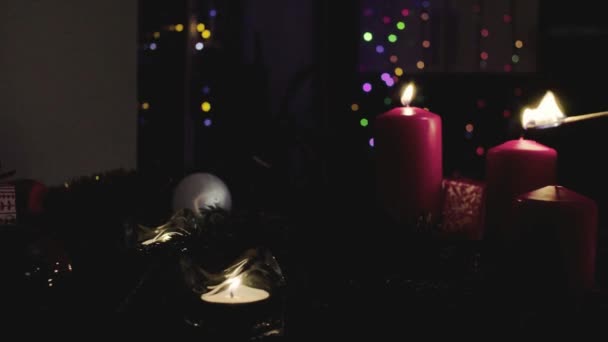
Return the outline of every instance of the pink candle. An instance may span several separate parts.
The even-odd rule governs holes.
[[[519,195],[547,185],[556,183],[556,170],[557,152],[553,149],[531,140],[520,139],[508,141],[498,146],[489,149],[486,160],[486,192],[486,222],[487,236],[501,239],[510,237],[510,228],[513,200]]]
[[[442,122],[440,116],[423,109],[409,106],[415,88],[411,85],[405,89],[402,98],[403,107],[398,107],[378,116],[375,121],[375,140],[378,194],[381,205],[394,220],[401,223],[414,223],[419,217],[431,215],[431,219],[435,221],[439,218],[441,205],[442,181]]]
[[[579,294],[592,288],[594,284],[597,226],[597,207],[594,201],[564,187],[551,185],[521,195],[516,199],[514,210],[515,224],[513,228],[517,229],[517,234],[521,240],[531,239],[534,243],[532,247],[535,251],[531,258],[527,260],[534,268],[536,272],[542,272],[546,269],[563,272],[568,282],[569,288]],[[533,259],[533,255],[544,255],[552,252],[558,255],[550,255],[554,258],[543,258],[556,265],[537,265]]]

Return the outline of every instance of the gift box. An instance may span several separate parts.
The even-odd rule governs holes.
[[[483,235],[484,217],[485,185],[483,182],[467,179],[444,179],[442,184],[443,188],[442,220],[441,231],[441,235],[476,240],[480,240]]]
[[[0,226],[10,226],[16,224],[17,215],[16,202],[16,196],[15,187],[10,184],[0,184]]]

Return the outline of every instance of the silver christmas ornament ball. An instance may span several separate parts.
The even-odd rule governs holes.
[[[200,216],[200,209],[215,207],[221,208],[227,211],[231,211],[232,201],[230,191],[224,182],[218,177],[209,173],[195,173],[187,176],[179,182],[174,191],[172,204],[174,212],[186,208],[191,210]]]

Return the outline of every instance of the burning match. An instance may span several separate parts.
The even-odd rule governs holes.
[[[525,108],[522,117],[522,126],[526,129],[540,129],[554,127],[570,123],[608,116],[608,111],[602,112],[592,113],[576,116],[566,117],[561,110],[552,92],[549,91],[543,98],[536,109]]]

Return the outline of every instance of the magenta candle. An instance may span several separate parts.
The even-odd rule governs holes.
[[[559,251],[557,257],[549,259],[557,265],[536,265],[540,272],[541,268],[562,270],[567,278],[569,288],[579,294],[592,288],[594,283],[597,230],[597,206],[594,201],[564,187],[551,185],[518,196],[514,205],[515,228],[520,239],[524,240],[529,237],[536,237],[534,247],[539,249],[536,253],[543,253],[547,250]],[[546,246],[552,242],[555,246]],[[535,260],[529,260],[532,264]]]
[[[426,218],[430,213],[432,220],[437,220],[440,214],[442,185],[442,122],[440,116],[424,109],[408,106],[413,95],[413,86],[409,85],[405,90],[402,97],[403,107],[398,107],[378,116],[375,121],[375,140],[378,194],[380,203],[390,216],[398,222],[405,223],[413,223],[423,214]]]
[[[557,159],[557,152],[553,149],[531,140],[521,139],[517,140],[511,140],[490,149],[486,157],[486,185],[487,189],[486,216],[486,225],[490,235],[500,238],[508,238],[510,226],[513,201],[517,196],[529,191],[557,182],[557,173],[556,169]]]
[[[553,149],[531,140],[520,139],[508,141],[488,150],[486,161],[486,197],[486,221],[487,235],[498,238],[509,238],[513,199],[519,195],[547,185],[556,183],[556,172],[557,152]]]

